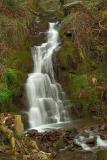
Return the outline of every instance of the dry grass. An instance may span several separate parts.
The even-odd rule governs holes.
[[[8,49],[12,47],[13,48],[18,48],[24,44],[24,41],[27,36],[29,32],[29,31],[28,27],[31,22],[32,17],[32,13],[31,13],[29,8],[30,8],[27,3],[28,0],[1,0],[0,3],[0,12],[1,10],[0,19],[0,52],[1,50],[0,56],[4,57],[5,53],[8,53]]]
[[[12,18],[5,16],[1,15],[3,16],[0,16],[0,31],[1,29],[0,37],[0,41],[3,42],[3,41],[8,43],[9,44],[14,45],[12,46],[16,46],[21,43],[22,43],[23,39],[28,32],[27,23],[26,25],[26,20],[20,20],[13,18]]]

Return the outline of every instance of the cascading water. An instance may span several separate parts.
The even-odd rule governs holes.
[[[29,74],[28,77],[26,84],[27,96],[28,96],[29,106],[30,106],[28,114],[30,127],[33,128],[46,124],[49,124],[62,122],[70,120],[69,112],[67,108],[71,105],[69,101],[67,100],[66,99],[65,94],[60,84],[55,81],[52,60],[52,55],[59,45],[59,36],[58,32],[56,28],[57,23],[49,23],[49,30],[47,33],[47,43],[44,43],[40,46],[34,46],[32,50],[33,59],[34,65],[34,69],[33,73]]]

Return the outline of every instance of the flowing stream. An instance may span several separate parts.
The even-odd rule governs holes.
[[[57,23],[49,23],[49,29],[47,33],[47,42],[42,44],[41,46],[34,46],[32,49],[32,54],[34,65],[33,73],[30,73],[27,80],[26,85],[27,94],[29,103],[29,111],[28,113],[30,128],[34,128],[45,125],[45,124],[49,124],[49,126],[54,123],[57,124],[61,122],[66,122],[70,120],[69,112],[69,108],[71,105],[70,101],[66,99],[65,93],[64,92],[60,84],[55,81],[53,68],[52,59],[52,55],[55,54],[55,50],[57,50],[59,46],[59,36],[57,28]]]

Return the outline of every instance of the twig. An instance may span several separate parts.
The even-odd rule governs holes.
[[[107,31],[107,27],[106,29],[105,27],[101,25],[101,21],[99,21],[99,27]]]

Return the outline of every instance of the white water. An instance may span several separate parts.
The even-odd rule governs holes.
[[[100,147],[107,147],[107,140],[102,140],[100,136],[97,136],[97,146]]]
[[[59,36],[58,32],[56,28],[57,23],[50,23],[49,26],[49,30],[47,33],[47,42],[42,44],[41,46],[34,46],[32,50],[33,60],[34,64],[34,68],[33,73],[29,74],[28,77],[26,84],[26,87],[29,104],[29,113],[28,111],[29,123],[31,128],[35,128],[41,126],[45,125],[43,124],[48,124],[64,122],[70,120],[68,108],[69,108],[71,104],[67,99],[66,101],[65,95],[62,88],[60,84],[55,81],[52,60],[52,56],[56,49],[58,48],[59,44]]]
[[[75,139],[75,143],[80,146],[81,146],[83,150],[90,151],[95,151],[93,150],[100,148],[98,147],[103,148],[107,148],[107,140],[103,140],[100,136],[93,133],[94,132],[89,132],[89,137],[79,136],[79,137]],[[87,145],[87,140],[92,140],[90,139],[94,140],[93,139],[95,140],[95,145],[91,147],[90,147],[88,143]]]

